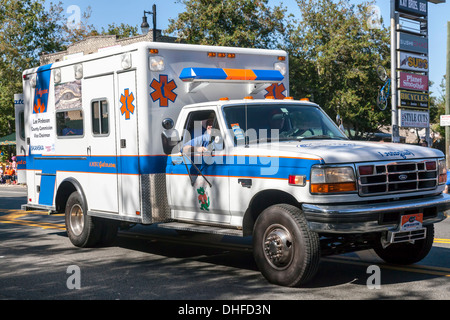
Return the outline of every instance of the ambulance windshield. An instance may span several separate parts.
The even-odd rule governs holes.
[[[248,143],[271,141],[301,140],[308,139],[335,139],[344,140],[348,139],[345,135],[325,113],[315,106],[298,104],[281,104],[258,104],[236,105],[228,105],[223,108],[226,121],[229,130],[233,132],[236,144],[243,144],[247,136]]]

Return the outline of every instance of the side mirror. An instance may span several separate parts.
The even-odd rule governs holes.
[[[162,144],[164,153],[168,155],[172,154],[173,148],[177,146],[177,145],[180,141],[179,135],[177,130],[173,129],[174,125],[173,119],[167,118],[162,121],[162,125],[165,130],[161,133]]]

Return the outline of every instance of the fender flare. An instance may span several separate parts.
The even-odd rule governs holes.
[[[257,218],[262,211],[267,208],[273,205],[278,204],[289,204],[299,208],[301,208],[301,205],[293,195],[285,191],[274,189],[266,189],[268,190],[263,190],[254,195],[250,201],[247,209],[244,214],[242,225],[243,231],[243,235],[246,236],[252,235],[255,222]]]
[[[65,179],[59,184],[58,189],[56,193],[55,199],[55,203],[56,211],[60,213],[64,213],[66,204],[69,197],[75,191],[79,193],[87,207],[88,205],[86,197],[82,187],[78,180],[72,177],[70,177]]]

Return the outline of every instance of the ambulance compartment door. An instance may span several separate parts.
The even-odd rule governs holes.
[[[119,209],[121,214],[132,217],[141,219],[140,214],[141,207],[140,200],[140,183],[138,127],[138,108],[136,78],[136,70],[129,70],[129,71],[118,73],[118,88],[117,99],[118,103],[117,110],[118,126],[117,145],[119,158],[118,159],[119,203]]]
[[[89,119],[90,126],[86,128],[86,135],[88,139],[87,151],[89,171],[89,190],[85,190],[89,205],[90,211],[98,211],[113,213],[118,213],[118,171],[116,143],[116,110],[114,90],[114,74],[100,76],[86,79],[84,85],[86,89],[83,93],[88,107],[85,112],[85,117]]]

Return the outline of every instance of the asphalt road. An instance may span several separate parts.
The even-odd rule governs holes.
[[[449,300],[450,293],[450,218],[436,225],[435,243],[429,255],[419,263],[409,266],[396,266],[383,263],[372,250],[323,258],[317,275],[312,282],[301,288],[287,288],[269,284],[258,271],[252,257],[249,239],[193,234],[180,234],[152,226],[137,226],[127,231],[121,231],[115,243],[111,247],[82,249],[74,247],[66,236],[63,215],[49,215],[41,211],[20,211],[20,205],[26,201],[25,188],[1,186],[0,191],[0,300],[42,299],[75,300],[173,300],[177,301],[171,313],[190,311],[179,306],[199,300],[228,300],[238,303],[253,300],[261,301],[269,305],[272,300],[369,300],[380,299]],[[379,270],[379,287],[375,286],[373,266]],[[219,308],[215,312],[227,311]]]

